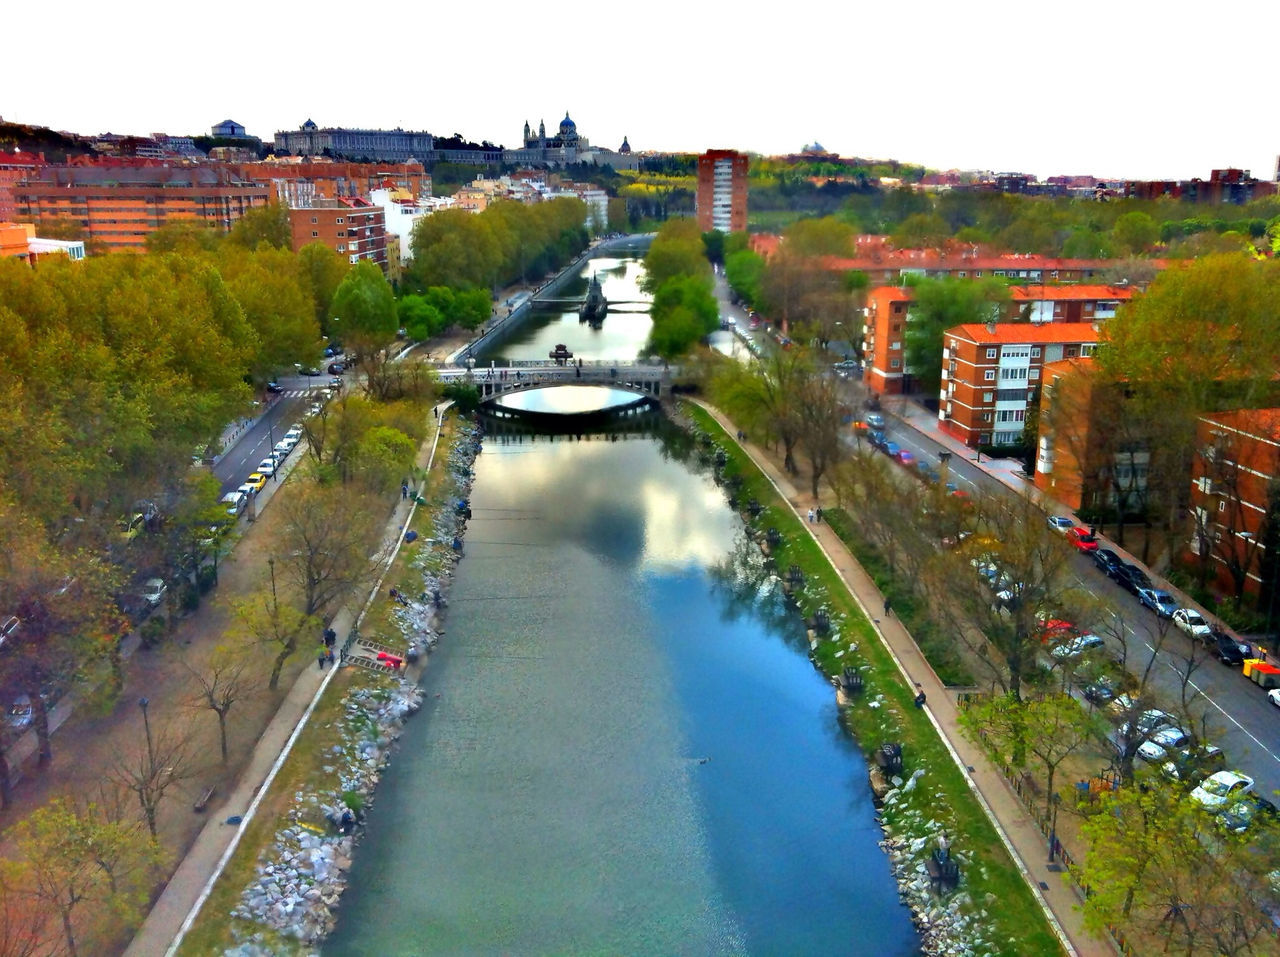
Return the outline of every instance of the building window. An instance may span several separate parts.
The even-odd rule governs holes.
[[[984,381],[994,381],[996,377],[996,371],[989,369],[984,371]]]
[[[312,231],[311,234],[312,238],[318,238],[319,234],[318,235],[318,231]]]
[[[1080,350],[1080,354],[1082,357],[1093,356],[1095,349],[1095,345],[1089,344],[1081,345]]]
[[[345,238],[347,234],[347,230],[337,230],[336,235],[340,238]]]
[[[344,225],[345,221],[344,217],[336,217],[335,222],[338,225]]]
[[[1041,347],[1032,347],[1031,352],[1031,358],[1041,358]]]
[[[983,392],[983,403],[989,403],[994,401],[994,392]]]
[[[983,412],[981,418],[981,422],[988,423],[992,421],[992,412]]]
[[[994,347],[990,347],[986,349],[986,359],[993,359],[997,358],[998,354],[998,349]]]
[[[1037,368],[1033,368],[1029,370],[1029,380],[1039,380],[1040,376],[1040,370]]]
[[[317,217],[311,217],[311,223],[317,225],[318,221]],[[314,232],[313,235],[315,235]]]
[[[890,345],[890,350],[901,350],[901,341],[893,341]]]
[[[337,253],[342,253],[346,251],[346,244],[342,243],[338,243],[336,249]]]
[[[901,367],[901,360],[898,358],[894,358],[890,360],[890,368],[897,369]]]

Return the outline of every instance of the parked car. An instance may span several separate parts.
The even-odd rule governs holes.
[[[332,362],[327,367],[327,372],[332,376],[339,376],[343,374],[346,368],[344,363],[338,362]]]
[[[227,514],[234,518],[239,516],[247,504],[248,497],[243,491],[235,490],[225,494],[220,501],[226,506]]]
[[[131,541],[145,528],[145,516],[141,513],[136,513],[119,520],[117,524],[117,532],[120,538],[126,541]]]
[[[304,433],[303,427],[299,424],[295,424],[285,433],[285,438],[295,441],[295,442],[300,441]]]
[[[904,449],[900,449],[896,457],[898,463],[904,466],[909,467],[913,466],[915,462],[915,457],[911,451]]]
[[[280,394],[285,390],[275,381],[269,381],[266,385],[266,392],[273,394]]]
[[[1074,521],[1068,517],[1060,516],[1049,516],[1047,520],[1049,527],[1058,532],[1064,534],[1071,529],[1076,527]]]
[[[887,438],[885,434],[882,430],[870,430],[867,434],[867,439],[873,448],[883,449],[887,442]]]
[[[882,451],[892,459],[896,460],[901,450],[899,446],[894,442],[888,441],[881,448]]]
[[[869,411],[863,414],[863,420],[870,430],[885,430],[885,419],[882,413],[873,411]]]
[[[1242,665],[1245,660],[1253,656],[1253,649],[1248,643],[1239,641],[1233,637],[1221,632],[1216,632],[1211,650],[1224,664],[1237,666]]]
[[[264,458],[258,465],[256,471],[264,475],[269,477],[274,474],[277,467],[277,463],[274,455]]]
[[[167,586],[161,578],[150,578],[145,581],[139,591],[140,596],[153,608],[159,605],[167,592]]]
[[[1175,625],[1190,637],[1200,640],[1203,640],[1211,634],[1213,630],[1209,624],[1196,610],[1189,608],[1180,608],[1172,613],[1172,619]]]
[[[322,372],[321,369],[317,367],[299,367],[298,372],[304,376],[313,377],[321,376]]]
[[[324,357],[331,358],[342,354],[342,347],[337,344],[332,344],[324,350]]]
[[[1136,595],[1140,589],[1154,587],[1144,571],[1132,563],[1121,562],[1113,577],[1125,589]]]
[[[1218,819],[1220,826],[1235,833],[1244,833],[1259,816],[1274,818],[1277,816],[1277,808],[1272,802],[1255,794],[1250,793],[1242,800],[1234,803],[1221,812]]]
[[[1151,762],[1163,761],[1167,757],[1169,750],[1183,748],[1190,744],[1191,738],[1184,730],[1175,726],[1168,726],[1155,732],[1138,747],[1137,756],[1146,761]]]
[[[1103,675],[1085,685],[1083,692],[1086,701],[1098,705],[1103,705],[1113,700],[1117,694],[1117,683],[1115,679],[1107,675]]]
[[[253,493],[261,491],[268,477],[260,472],[255,471],[248,476],[245,485],[250,486]]]
[[[1087,653],[1105,647],[1105,642],[1100,636],[1092,634],[1084,634],[1069,639],[1052,648],[1049,653],[1056,659],[1063,661],[1079,657]]]
[[[1225,756],[1221,748],[1206,743],[1193,748],[1185,748],[1177,752],[1162,764],[1160,770],[1167,778],[1185,782],[1198,782],[1216,771],[1224,770]]]
[[[1229,805],[1238,801],[1251,791],[1254,784],[1253,778],[1236,771],[1225,770],[1214,773],[1191,792],[1191,799],[1205,809],[1214,812],[1223,810]]]
[[[1141,604],[1163,618],[1170,618],[1179,607],[1178,603],[1169,592],[1154,588],[1146,587],[1137,589],[1137,595]]]
[[[1066,535],[1067,540],[1079,551],[1087,553],[1097,551],[1100,547],[1097,539],[1084,528],[1077,526],[1067,530]]]
[[[1118,569],[1124,562],[1115,551],[1105,548],[1099,548],[1089,554],[1097,568],[1109,577],[1115,577]]]
[[[1280,688],[1273,688],[1267,692],[1267,697],[1273,705],[1280,707]]]

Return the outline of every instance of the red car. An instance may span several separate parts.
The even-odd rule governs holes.
[[[897,454],[897,461],[902,465],[908,467],[913,466],[915,462],[914,455],[909,451],[901,448]]]
[[[1086,529],[1078,526],[1070,529],[1066,532],[1066,539],[1078,550],[1086,553],[1097,551],[1099,547],[1099,541]]]

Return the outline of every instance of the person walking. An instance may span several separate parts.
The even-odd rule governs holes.
[[[807,519],[810,524],[813,524],[815,520],[815,512],[813,508],[809,508],[807,515]]]
[[[884,600],[883,607],[884,615],[888,617],[892,616],[892,610],[890,598],[886,596]]]
[[[323,671],[329,654],[328,649],[322,644],[319,648],[317,654],[318,668]]]

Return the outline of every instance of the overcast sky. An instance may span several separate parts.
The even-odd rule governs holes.
[[[265,140],[312,117],[319,126],[400,127],[518,146],[524,120],[554,132],[567,109],[591,144],[617,148],[625,134],[636,150],[700,151],[714,146],[771,154],[792,152],[815,140],[840,155],[898,159],[932,167],[1134,178],[1207,178],[1211,168],[1235,166],[1272,179],[1279,147],[1271,59],[1280,3],[1238,2],[1222,7],[1153,0],[1083,0],[1073,4],[920,2],[777,4],[658,0],[641,3],[442,3],[366,6],[322,0],[267,0],[241,5],[64,0],[39,31],[40,9],[29,5],[8,18],[27,21],[6,46],[8,84],[0,99],[3,118],[78,132],[205,134],[219,120],[234,119]],[[64,53],[50,58],[56,36]]]

